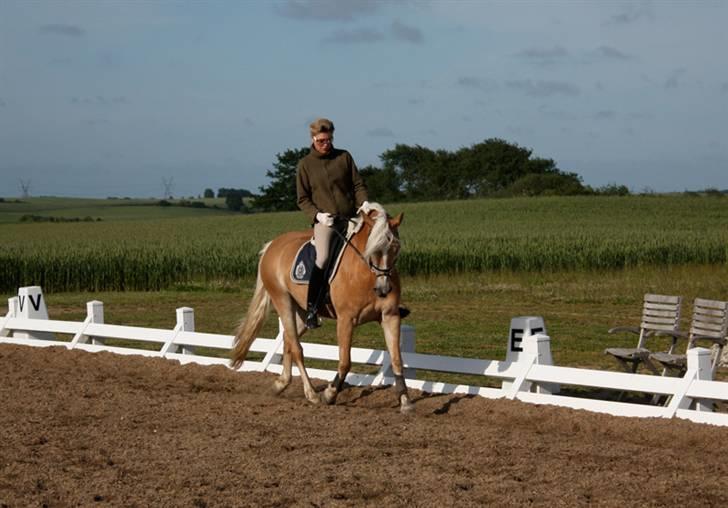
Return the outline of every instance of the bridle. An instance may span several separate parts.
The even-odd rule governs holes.
[[[357,255],[368,267],[371,272],[377,277],[391,277],[391,274],[394,269],[397,258],[392,262],[390,267],[383,268],[373,263],[371,259],[367,259],[363,254],[356,246],[352,244],[350,240],[336,228],[332,228],[335,232],[341,238],[345,245],[350,246]],[[353,219],[341,217],[348,222],[354,222]],[[393,232],[394,238],[398,238],[397,232]]]

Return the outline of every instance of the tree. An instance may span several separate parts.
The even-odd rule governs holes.
[[[244,197],[253,197],[253,193],[246,189],[226,188],[219,188],[217,196],[219,198],[223,198],[228,196],[228,194],[240,194]]]
[[[595,192],[597,194],[611,196],[626,196],[630,195],[630,191],[626,186],[622,185],[618,185],[615,183],[610,183],[596,189]]]
[[[541,175],[542,179],[533,177],[519,184],[519,191],[531,195],[540,194],[544,192],[573,194],[586,191],[576,175],[561,172],[552,159],[532,158],[532,151],[501,139],[491,138],[480,143],[451,152],[444,150],[435,151],[418,145],[413,147],[399,144],[381,155],[385,174],[395,182],[403,198],[409,200],[421,200],[462,199],[507,193],[510,186],[528,175]]]
[[[396,172],[392,169],[380,169],[370,165],[358,170],[364,180],[368,190],[369,200],[381,203],[391,203],[403,200],[403,194],[400,188],[401,184],[400,180]]]
[[[473,196],[485,196],[503,190],[515,181],[529,173],[529,161],[532,151],[495,137],[469,147],[460,149],[456,155],[458,167],[457,172],[466,183],[468,193]],[[543,169],[537,164],[533,167],[538,171]]]
[[[443,150],[434,151],[428,148],[417,145],[411,147],[407,145],[397,144],[395,148],[384,152],[380,157],[384,165],[384,170],[396,176],[405,198],[409,200],[446,199],[457,197],[458,175],[452,175],[450,171],[453,161],[453,154]]]
[[[238,211],[247,212],[248,210],[243,200],[243,193],[238,191],[232,191],[227,193],[225,200],[227,208],[233,211]]]
[[[309,153],[311,147],[307,146],[299,149],[289,149],[282,153],[276,154],[277,162],[273,164],[273,170],[269,170],[265,173],[271,180],[270,186],[258,188],[261,193],[254,201],[254,206],[266,211],[288,211],[297,209],[296,172],[298,162]]]
[[[506,189],[506,193],[513,196],[568,195],[573,195],[588,194],[592,192],[589,188],[583,185],[580,177],[574,173],[529,173],[517,180]]]
[[[204,191],[204,195],[203,193],[204,198],[214,198],[215,195],[213,190],[210,188],[206,188]]]

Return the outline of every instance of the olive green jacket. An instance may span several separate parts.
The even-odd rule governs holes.
[[[316,214],[322,212],[350,217],[354,215],[363,202],[368,200],[367,188],[349,152],[333,148],[326,154],[321,154],[312,147],[308,155],[299,161],[296,174],[297,202],[299,207],[314,223]]]

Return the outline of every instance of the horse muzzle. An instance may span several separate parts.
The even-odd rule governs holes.
[[[376,279],[374,290],[378,297],[383,298],[387,296],[392,290],[392,285],[389,276],[385,275],[379,275]]]

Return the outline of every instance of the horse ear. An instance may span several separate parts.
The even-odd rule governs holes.
[[[400,226],[403,219],[403,212],[400,212],[397,216],[389,220],[390,227],[394,229],[398,228]]]

